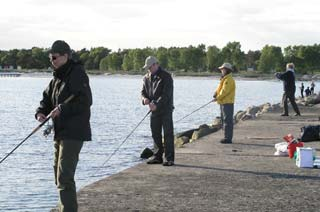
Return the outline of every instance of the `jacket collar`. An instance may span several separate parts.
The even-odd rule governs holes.
[[[55,77],[60,78],[58,79],[62,79],[66,76],[70,69],[72,61],[70,60],[68,60],[67,63],[66,63],[60,67],[54,70],[53,75]]]
[[[158,76],[162,70],[162,69],[159,65],[159,67],[155,73],[153,74],[149,71],[148,70],[148,75],[146,76],[150,79],[153,79],[158,77]]]
[[[225,80],[224,79],[232,77],[232,74],[230,73],[226,75],[221,77],[221,80]]]

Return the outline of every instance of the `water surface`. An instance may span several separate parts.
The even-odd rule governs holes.
[[[76,180],[78,189],[93,182],[132,166],[140,162],[139,156],[144,147],[153,147],[148,118],[137,129],[117,153],[104,167],[100,167],[148,111],[147,107],[141,106],[140,93],[142,82],[142,76],[90,76],[90,80],[93,96],[92,116],[91,121],[93,138],[91,142],[86,142],[81,152],[76,175]],[[48,211],[57,204],[57,194],[54,182],[52,163],[53,163],[53,148],[52,135],[46,138],[42,136],[42,128],[4,162],[0,166],[0,211],[26,211],[39,212]],[[34,77],[22,77],[13,78],[0,78],[0,157],[1,159],[29,134],[38,124],[34,117],[34,113],[42,94],[50,80],[50,76]],[[174,121],[177,120],[210,101],[219,81],[213,78],[206,78],[176,77],[174,81],[174,102],[175,106]],[[280,81],[253,81],[237,80],[235,111],[242,110],[251,105],[257,105],[268,102],[275,103],[281,101],[282,85]],[[214,118],[220,114],[219,106],[213,103],[175,125],[175,133],[196,127],[204,123],[211,123]]]

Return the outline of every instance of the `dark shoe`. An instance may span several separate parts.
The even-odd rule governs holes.
[[[230,144],[233,142],[230,140],[226,139],[222,139],[221,138],[220,143],[225,144]]]
[[[288,116],[288,114],[281,114],[281,116]]]
[[[172,161],[167,161],[163,163],[163,166],[173,166],[174,164],[174,162]]]
[[[301,114],[299,113],[297,113],[293,116],[301,116]]]
[[[163,160],[158,158],[154,158],[152,159],[148,161],[147,160],[147,164],[162,164],[163,162]]]

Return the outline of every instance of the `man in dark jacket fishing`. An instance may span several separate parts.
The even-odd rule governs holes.
[[[60,211],[77,212],[77,206],[76,187],[74,177],[75,173],[80,151],[83,145],[83,142],[91,140],[90,115],[90,107],[92,104],[92,96],[89,84],[89,79],[82,64],[71,59],[71,50],[69,46],[65,41],[57,40],[52,45],[49,55],[50,61],[54,69],[53,78],[46,89],[44,90],[42,99],[39,106],[36,111],[36,119],[42,123],[49,114],[53,120],[54,128],[54,146],[55,150],[54,165],[55,182],[57,186],[59,194],[59,207]]]
[[[162,162],[164,166],[170,166],[174,165],[174,141],[173,126],[172,113],[174,108],[173,103],[173,80],[170,74],[164,70],[160,67],[156,58],[152,56],[146,58],[144,67],[143,68],[148,70],[148,73],[144,76],[143,81],[143,87],[141,92],[142,100],[143,105],[148,105],[150,110],[152,111],[150,122],[151,129],[154,142],[154,157],[146,163],[149,164],[162,164]],[[162,143],[162,128],[164,133],[164,143]],[[165,153],[165,160],[163,163],[163,153]]]
[[[286,66],[286,71],[283,73],[276,73],[275,76],[279,79],[283,81],[284,91],[282,102],[284,110],[283,114],[280,115],[283,116],[287,116],[289,115],[288,108],[288,98],[293,108],[296,113],[295,116],[299,116],[301,115],[298,107],[295,101],[295,92],[296,90],[295,81],[294,64],[292,63],[288,63]]]

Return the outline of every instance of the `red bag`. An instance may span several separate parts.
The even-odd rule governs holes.
[[[303,147],[304,145],[304,143],[296,140],[296,138],[295,140],[292,134],[289,134],[285,136],[284,135],[283,139],[288,142],[288,152],[289,158],[293,158],[295,152],[297,147]]]

